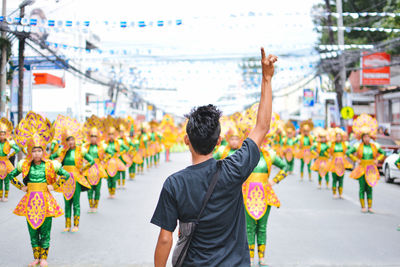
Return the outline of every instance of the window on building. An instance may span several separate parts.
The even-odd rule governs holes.
[[[398,99],[394,99],[390,100],[391,104],[391,122],[396,124],[400,124],[400,98],[396,98]]]

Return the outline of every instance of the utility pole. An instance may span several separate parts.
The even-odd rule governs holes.
[[[339,84],[339,88],[336,88],[337,97],[339,112],[339,114],[343,106],[343,102],[342,98],[344,90],[346,78],[345,60],[344,41],[343,20],[343,15],[342,0],[336,0],[336,10],[339,16],[337,20],[338,24],[338,43],[340,51],[341,52],[339,56],[340,62],[339,77],[340,81]],[[345,126],[343,118],[340,117],[341,126]]]
[[[18,60],[19,69],[18,82],[18,123],[22,120],[23,116],[23,102],[24,82],[24,59],[25,41],[25,37],[23,33],[20,33],[22,34],[18,37],[19,39],[19,44],[18,53],[19,51]],[[21,5],[20,8],[20,15],[21,21],[24,16],[25,10],[25,5]]]
[[[1,52],[0,71],[0,117],[5,117],[5,97],[6,83],[7,69],[6,71],[7,51],[6,44],[4,41]],[[2,0],[2,15],[4,19],[6,16],[6,0]],[[1,33],[1,38],[4,40],[6,37],[6,32],[2,30]]]

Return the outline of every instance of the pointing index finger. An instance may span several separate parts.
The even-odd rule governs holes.
[[[265,59],[265,52],[263,47],[261,47],[261,53],[262,59]]]

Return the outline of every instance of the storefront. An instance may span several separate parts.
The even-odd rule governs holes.
[[[375,97],[375,101],[376,105],[375,105],[378,123],[381,124],[385,124],[389,125],[389,132],[391,136],[400,141],[400,87],[398,87],[393,90],[389,90],[378,93]]]

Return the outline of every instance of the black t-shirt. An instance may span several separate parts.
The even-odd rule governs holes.
[[[246,232],[245,215],[242,193],[242,185],[259,162],[260,156],[259,150],[255,142],[248,138],[243,143],[242,147],[233,154],[222,161],[220,176],[213,193],[203,213],[191,243],[183,266],[249,266],[250,262]],[[190,166],[168,177],[163,186],[157,206],[150,222],[166,230],[173,232],[177,225],[177,220],[184,222],[195,221],[200,210],[204,198],[213,175],[217,168],[216,160],[212,158],[199,164]]]

